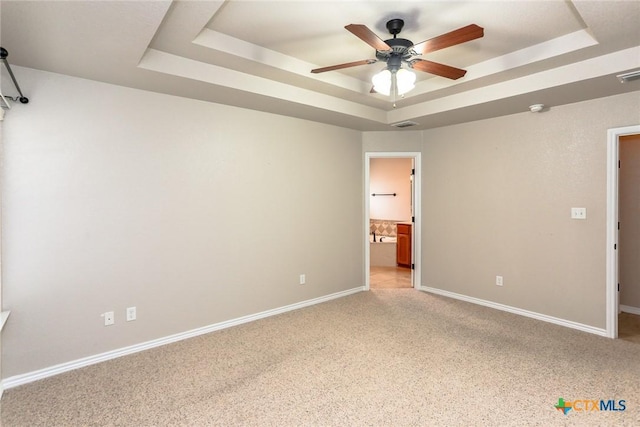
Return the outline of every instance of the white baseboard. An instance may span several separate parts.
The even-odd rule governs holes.
[[[631,314],[640,315],[640,308],[624,305],[620,305],[619,307],[622,312],[630,313]]]
[[[9,316],[10,312],[8,311],[3,311],[5,312],[0,312],[0,334]],[[0,380],[0,398],[1,400],[3,394],[4,388],[2,383]],[[1,112],[4,113],[4,111]],[[1,116],[0,119],[1,121]]]
[[[463,295],[435,288],[427,287],[422,286],[420,290],[427,292],[444,296],[492,308],[535,319],[578,330],[606,337],[608,337],[606,329],[599,328],[571,321],[550,316],[502,304]]]
[[[0,383],[0,397],[3,390],[8,389],[73,370],[160,346],[231,327],[310,306],[364,291],[364,286],[362,286],[286,306],[261,312],[191,330],[165,337],[118,349],[68,362],[31,372],[7,378]]]

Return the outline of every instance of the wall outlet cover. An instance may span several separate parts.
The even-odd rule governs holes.
[[[586,219],[587,215],[586,208],[578,208],[572,207],[571,210],[571,218],[574,219]]]
[[[115,318],[113,310],[108,312],[106,312],[103,314],[104,320],[104,325],[107,326],[113,325],[115,322]]]

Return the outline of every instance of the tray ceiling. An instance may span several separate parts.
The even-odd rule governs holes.
[[[640,89],[640,82],[621,84],[614,76],[640,67],[640,2],[619,1],[334,1],[82,1],[64,2],[0,1],[1,43],[9,52],[9,63],[18,65],[137,88],[281,114],[362,130],[389,130],[392,123],[409,120],[419,123],[410,129],[421,129],[525,111],[530,104],[541,103],[554,106]],[[402,18],[406,24],[400,36],[416,43],[473,23],[485,28],[485,37],[422,56],[426,59],[469,70],[464,78],[454,81],[418,71],[417,87],[394,105],[388,97],[370,93],[372,75],[384,68],[382,63],[311,75],[310,69],[376,57],[373,49],[343,28],[352,22],[368,26],[382,39],[392,38],[384,26],[388,19]],[[22,88],[28,97],[30,88]]]

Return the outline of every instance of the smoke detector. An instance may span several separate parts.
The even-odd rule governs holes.
[[[540,112],[544,109],[545,105],[543,104],[534,104],[530,106],[529,105],[529,110],[534,113],[536,113]]]

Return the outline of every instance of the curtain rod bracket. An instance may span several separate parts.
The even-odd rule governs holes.
[[[8,52],[5,48],[0,47],[0,59],[4,63],[15,86],[20,96],[19,98],[7,97],[6,95],[5,98],[13,100],[18,100],[22,103],[25,104],[29,102],[28,98],[24,96],[19,86],[10,66],[7,60]]]

